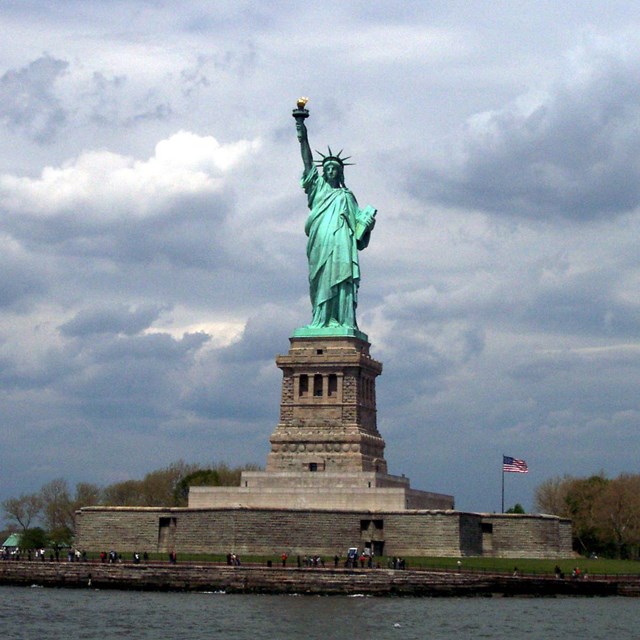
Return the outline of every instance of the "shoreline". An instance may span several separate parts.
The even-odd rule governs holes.
[[[130,563],[108,564],[96,562],[1,561],[0,566],[0,585],[156,591],[213,591],[229,593],[264,594],[402,596],[425,597],[483,597],[640,596],[640,576],[592,577],[585,579],[558,578],[543,576],[492,574],[467,571],[444,571],[400,569],[353,569],[241,566],[188,563],[171,565],[162,563],[134,564]]]

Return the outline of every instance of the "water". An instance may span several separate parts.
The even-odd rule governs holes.
[[[0,639],[5,640],[109,640],[116,639],[208,640],[217,638],[245,640],[321,640],[370,640],[457,639],[478,638],[503,639],[532,638],[536,639],[577,638],[622,640],[640,637],[638,626],[639,601],[632,598],[391,598],[231,595],[211,593],[164,593],[0,587]]]

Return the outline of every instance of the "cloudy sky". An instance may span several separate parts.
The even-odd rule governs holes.
[[[391,473],[408,475],[415,488],[454,494],[458,509],[499,510],[502,453],[527,460],[531,473],[506,476],[506,506],[519,502],[530,510],[536,485],[553,475],[637,472],[640,441],[640,265],[640,5],[624,2],[333,1],[319,3],[182,0],[21,0],[0,4],[0,498],[35,490],[54,477],[105,484],[136,477],[175,461],[265,464],[269,436],[277,423],[281,375],[273,359],[287,350],[291,330],[309,321],[304,228],[307,201],[298,184],[302,167],[291,111],[298,95],[310,96],[308,125],[313,149],[344,148],[356,163],[345,176],[360,203],[378,207],[378,223],[368,249],[361,254],[360,322],[385,370],[377,385],[379,424]]]

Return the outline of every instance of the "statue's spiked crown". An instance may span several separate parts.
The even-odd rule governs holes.
[[[315,160],[316,165],[324,167],[327,163],[336,163],[342,167],[347,166],[355,164],[353,163],[345,162],[351,158],[351,156],[342,157],[341,155],[343,151],[343,149],[336,154],[333,153],[330,147],[328,147],[328,156],[316,150],[316,153],[322,158]]]

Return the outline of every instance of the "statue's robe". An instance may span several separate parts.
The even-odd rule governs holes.
[[[355,310],[357,305],[357,294],[360,277],[358,249],[364,249],[368,245],[373,219],[360,209],[353,193],[345,187],[333,188],[319,174],[317,168],[313,167],[302,175],[302,186],[307,195],[310,212],[305,225],[305,232],[308,237],[307,254],[309,265],[309,275],[310,295],[313,311],[312,327],[344,327],[357,329]]]

